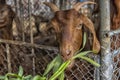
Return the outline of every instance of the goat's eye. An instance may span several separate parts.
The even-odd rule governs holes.
[[[78,30],[82,29],[82,24],[80,24],[75,28],[78,29],[80,29]]]

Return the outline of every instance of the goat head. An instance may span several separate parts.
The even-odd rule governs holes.
[[[95,4],[94,2],[88,1],[86,2],[82,2],[84,3],[79,2],[74,5],[72,9],[66,10],[59,10],[59,8],[55,5],[53,3],[45,2],[43,3],[45,4],[51,8],[51,9],[54,13],[55,14],[51,21],[52,25],[55,30],[60,47],[60,52],[63,59],[65,61],[69,59],[73,56],[74,56],[76,52],[80,49],[82,42],[82,28],[80,26],[83,24],[90,30],[93,35],[93,49],[97,54],[100,50],[100,44],[96,36],[96,35],[95,31],[94,26],[91,20],[82,14],[79,13],[80,8],[84,5],[87,4]],[[73,64],[72,63],[67,67],[71,68]]]

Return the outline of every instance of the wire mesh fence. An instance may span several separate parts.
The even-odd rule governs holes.
[[[120,43],[119,45],[120,39],[120,34],[115,34],[115,35],[111,37],[111,49],[112,53],[113,57],[112,55],[113,59],[113,80],[119,80],[120,78],[120,61],[119,56],[120,58],[120,51],[119,53]]]
[[[20,65],[24,68],[25,72],[25,74],[30,74],[34,75],[36,74],[40,74],[42,75],[47,65],[59,52],[57,44],[54,39],[54,35],[49,34],[45,35],[45,31],[47,26],[49,25],[49,21],[53,16],[54,15],[47,6],[46,6],[42,3],[46,1],[48,2],[52,2],[56,4],[61,9],[68,9],[72,8],[73,4],[74,4],[79,0],[7,0],[7,4],[10,4],[13,8],[13,9],[17,14],[19,16],[22,23],[23,24],[22,29],[22,35],[19,40],[17,35],[17,31],[15,31],[15,28],[18,26],[15,24],[13,24],[14,28],[13,27],[14,40],[4,40],[0,39],[0,41],[2,44],[0,46],[0,70],[0,74],[4,74],[8,72],[17,72]],[[65,75],[66,79],[64,80],[100,80],[100,77],[104,75],[105,74],[101,74],[102,70],[101,72],[100,69],[95,67],[91,64],[81,59],[77,59],[74,66],[71,70],[64,72],[66,73]],[[118,34],[111,37],[110,41],[111,43],[111,47],[110,51],[112,52],[113,56],[113,80],[119,80],[120,78],[120,68],[119,70],[120,65],[120,61],[119,56],[120,58],[119,49],[119,45],[120,37]],[[97,61],[98,62],[100,62],[100,60],[99,56],[91,54],[90,53],[89,57]],[[38,17],[40,19],[38,23],[39,27],[37,28],[43,33],[39,33],[39,31],[37,31],[35,21]],[[34,17],[37,16],[37,18]]]

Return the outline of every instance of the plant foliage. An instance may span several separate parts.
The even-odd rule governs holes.
[[[17,74],[13,73],[8,73],[4,76],[0,76],[0,80],[56,80],[56,79],[60,80],[64,80],[65,74],[64,76],[64,72],[67,67],[71,62],[73,60],[77,58],[80,58],[92,64],[97,67],[100,67],[100,65],[96,62],[90,58],[86,56],[87,54],[92,52],[93,53],[95,52],[91,51],[86,51],[80,52],[83,50],[86,43],[86,33],[84,33],[83,41],[83,45],[81,49],[78,51],[76,53],[72,58],[64,62],[62,60],[60,55],[58,53],[58,56],[57,56],[48,64],[44,73],[42,74],[44,75],[38,75],[34,76],[30,75],[26,76],[23,75],[23,69],[20,65],[19,70]],[[53,73],[50,78],[46,77],[49,73],[51,70]]]

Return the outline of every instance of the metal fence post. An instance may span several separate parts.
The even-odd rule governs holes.
[[[101,23],[100,21],[101,24],[100,29],[100,33],[101,47],[101,80],[112,80],[113,65],[112,64],[112,53],[110,51],[110,37],[104,37],[104,32],[109,31],[110,31],[110,0],[100,0],[100,15],[101,15],[100,19]]]

